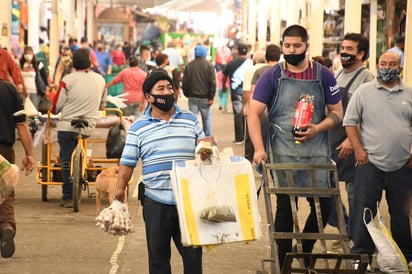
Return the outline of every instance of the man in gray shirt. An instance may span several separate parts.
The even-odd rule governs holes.
[[[340,92],[344,113],[351,97],[359,86],[374,79],[374,75],[367,69],[364,63],[368,58],[369,54],[369,40],[364,36],[357,33],[347,33],[344,37],[341,47],[341,61],[343,69],[337,73],[336,78],[338,84],[340,88]],[[341,123],[336,127],[329,130],[329,136],[331,147],[331,153],[332,159],[336,162],[339,181],[344,181],[348,197],[349,215],[347,222],[348,238],[352,240],[352,222],[351,211],[353,207],[354,199],[353,185],[355,177],[355,161],[352,146],[347,137],[344,128]],[[330,217],[328,222],[330,226],[338,227],[336,209],[331,209]],[[340,244],[338,241],[338,245],[332,243],[332,252],[336,250]]]
[[[412,88],[405,86],[399,77],[400,71],[400,58],[396,53],[386,52],[380,57],[378,65],[377,78],[370,82],[360,86],[349,102],[343,122],[349,139],[353,147],[357,165],[356,169],[354,189],[353,228],[353,243],[352,252],[358,254],[365,253],[371,256],[375,251],[375,247],[366,227],[363,218],[364,208],[370,208],[375,216],[377,209],[377,202],[381,201],[383,189],[384,190],[390,213],[390,229],[393,237],[412,269],[412,240],[409,219],[406,209],[408,192],[412,191],[412,159],[411,155],[412,137]]]

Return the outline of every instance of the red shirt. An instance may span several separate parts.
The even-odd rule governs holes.
[[[12,57],[6,50],[0,48],[0,79],[7,81],[13,80],[13,83],[16,85],[23,84],[19,69]]]

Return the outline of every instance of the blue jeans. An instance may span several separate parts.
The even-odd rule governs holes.
[[[72,198],[72,181],[70,177],[70,170],[71,156],[77,144],[78,133],[72,132],[58,131],[57,135],[60,148],[60,154],[62,174],[63,183],[62,188],[62,199],[64,200]]]
[[[242,100],[243,95],[241,94],[234,94],[232,91],[231,96],[231,98],[234,117],[235,140],[236,142],[243,141],[245,136],[244,137],[245,131],[245,122],[242,111],[243,98]]]
[[[149,263],[149,270],[150,274],[170,274],[171,272],[170,260],[171,256],[171,240],[172,238],[177,249],[183,260],[184,274],[202,274],[202,248],[200,247],[195,248],[190,246],[188,247],[184,247],[181,242],[181,235],[177,210],[175,205],[168,205],[159,203],[147,197],[144,197],[143,204],[143,216],[145,224]]]
[[[379,169],[371,163],[366,164],[357,166],[356,171],[354,189],[353,230],[353,239],[354,245],[351,251],[356,254],[365,253],[371,255],[375,252],[375,246],[364,224],[363,217],[364,208],[370,208],[375,216],[377,212],[376,203],[381,200],[384,189],[390,215],[390,229],[393,238],[408,261],[412,261],[412,239],[410,230],[409,217],[406,211],[407,198],[408,192],[412,190],[412,169],[404,166],[398,170],[391,172],[386,172]],[[371,220],[366,219],[367,223]]]
[[[188,100],[189,110],[196,115],[200,112],[201,114],[202,122],[203,126],[203,130],[206,136],[212,136],[211,114],[210,106],[208,104],[209,99],[207,98],[201,98],[189,97]]]

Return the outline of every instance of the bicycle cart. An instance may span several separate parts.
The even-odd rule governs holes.
[[[111,166],[119,164],[119,158],[107,158],[105,147],[108,129],[112,127],[117,126],[123,122],[123,116],[121,110],[116,108],[105,108],[102,113],[114,113],[117,115],[108,115],[104,114],[101,118],[97,120],[95,132],[88,138],[79,140],[82,142],[81,149],[81,153],[74,153],[72,158],[71,169],[71,175],[73,182],[73,189],[74,211],[78,211],[82,191],[87,191],[88,197],[92,196],[88,186],[95,186],[95,181],[98,174],[103,170]],[[42,201],[48,201],[48,186],[55,185],[62,185],[61,166],[59,154],[59,147],[55,133],[55,125],[58,119],[53,117],[49,112],[46,117],[43,117],[45,130],[44,135],[45,140],[42,145],[42,156],[37,165],[36,182],[41,185],[42,191]],[[85,126],[80,123],[74,127],[80,127]]]
[[[300,273],[365,273],[368,262],[368,256],[365,254],[350,254],[349,249],[340,194],[339,184],[337,183],[331,188],[323,188],[317,187],[317,176],[321,170],[330,172],[332,181],[338,182],[336,166],[334,163],[326,164],[279,163],[263,163],[263,187],[270,245],[270,259],[262,259],[262,271],[257,271],[258,274],[269,273],[275,274]],[[275,230],[274,221],[275,217],[274,214],[276,206],[272,205],[273,197],[277,194],[281,194],[289,196],[292,214],[293,224],[293,232],[280,232]],[[297,203],[297,197],[313,197],[316,210],[318,233],[305,233],[299,223]],[[326,232],[323,227],[322,214],[320,207],[319,197],[329,196],[336,205],[338,221],[338,233]],[[280,239],[290,239],[295,241],[297,251],[287,253],[282,271],[278,259],[278,251],[276,241]],[[302,240],[319,240],[321,245],[322,252],[318,253],[303,253],[302,248]],[[311,182],[311,187],[297,187],[295,183],[293,173],[297,171],[306,173]],[[339,240],[343,242],[342,247],[344,253],[328,253],[326,247],[326,240]],[[278,178],[279,174],[286,177],[287,187],[280,187]],[[269,265],[270,272],[264,268]]]

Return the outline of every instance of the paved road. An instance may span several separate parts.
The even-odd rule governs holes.
[[[141,208],[133,195],[137,180],[131,185],[129,204],[136,232],[125,237],[118,237],[107,235],[95,227],[95,201],[94,196],[82,200],[80,212],[75,213],[70,209],[61,208],[58,204],[60,200],[61,186],[48,186],[48,202],[43,202],[41,198],[41,186],[35,183],[35,173],[27,177],[22,176],[16,191],[16,217],[18,224],[18,231],[15,239],[16,245],[15,255],[9,259],[0,259],[0,273],[140,273],[148,273],[146,246]],[[262,196],[258,202],[262,220],[261,224],[263,235],[261,240],[248,243],[235,243],[222,245],[205,253],[204,258],[204,274],[230,273],[245,274],[255,273],[261,267],[260,260],[269,256],[269,242],[266,232],[264,202]],[[233,114],[224,114],[213,105],[213,131],[218,140],[220,150],[225,147],[232,146],[236,155],[243,155],[243,145],[231,145],[234,138],[233,129]],[[173,273],[183,273],[181,259],[173,247],[172,260]],[[17,143],[17,159],[21,159],[23,153],[21,145]],[[41,160],[41,148],[35,148],[36,154],[36,160]],[[135,171],[134,178],[139,178],[139,171]],[[186,107],[187,103],[183,100],[179,103]],[[93,186],[89,191],[94,192]],[[260,183],[258,177],[256,183]]]
[[[95,201],[94,196],[82,200],[80,212],[75,213],[70,209],[62,208],[58,206],[61,194],[61,186],[48,186],[48,202],[43,202],[41,198],[41,186],[35,182],[35,173],[27,177],[22,176],[16,191],[16,208],[15,212],[18,225],[16,239],[16,253],[11,259],[0,259],[0,273],[148,273],[146,245],[141,210],[135,198],[131,197],[129,204],[135,227],[136,232],[125,237],[114,237],[100,231],[95,225]],[[263,239],[249,244],[239,243],[225,245],[206,252],[204,256],[204,273],[255,273],[260,265],[260,261],[267,253],[267,241]],[[218,139],[220,148],[232,146],[233,132],[233,115],[222,113],[213,105],[213,127],[214,133]],[[183,273],[180,257],[173,248],[172,261],[173,273]],[[17,158],[20,162],[23,151],[21,145],[17,143],[16,148]],[[243,145],[233,146],[235,154],[242,155]],[[41,160],[41,150],[39,146],[35,150],[36,162]],[[130,196],[132,196],[137,179],[131,186]],[[139,178],[139,171],[135,171],[134,178]],[[186,107],[187,103],[182,99],[181,104]],[[95,192],[93,186],[89,192]]]

